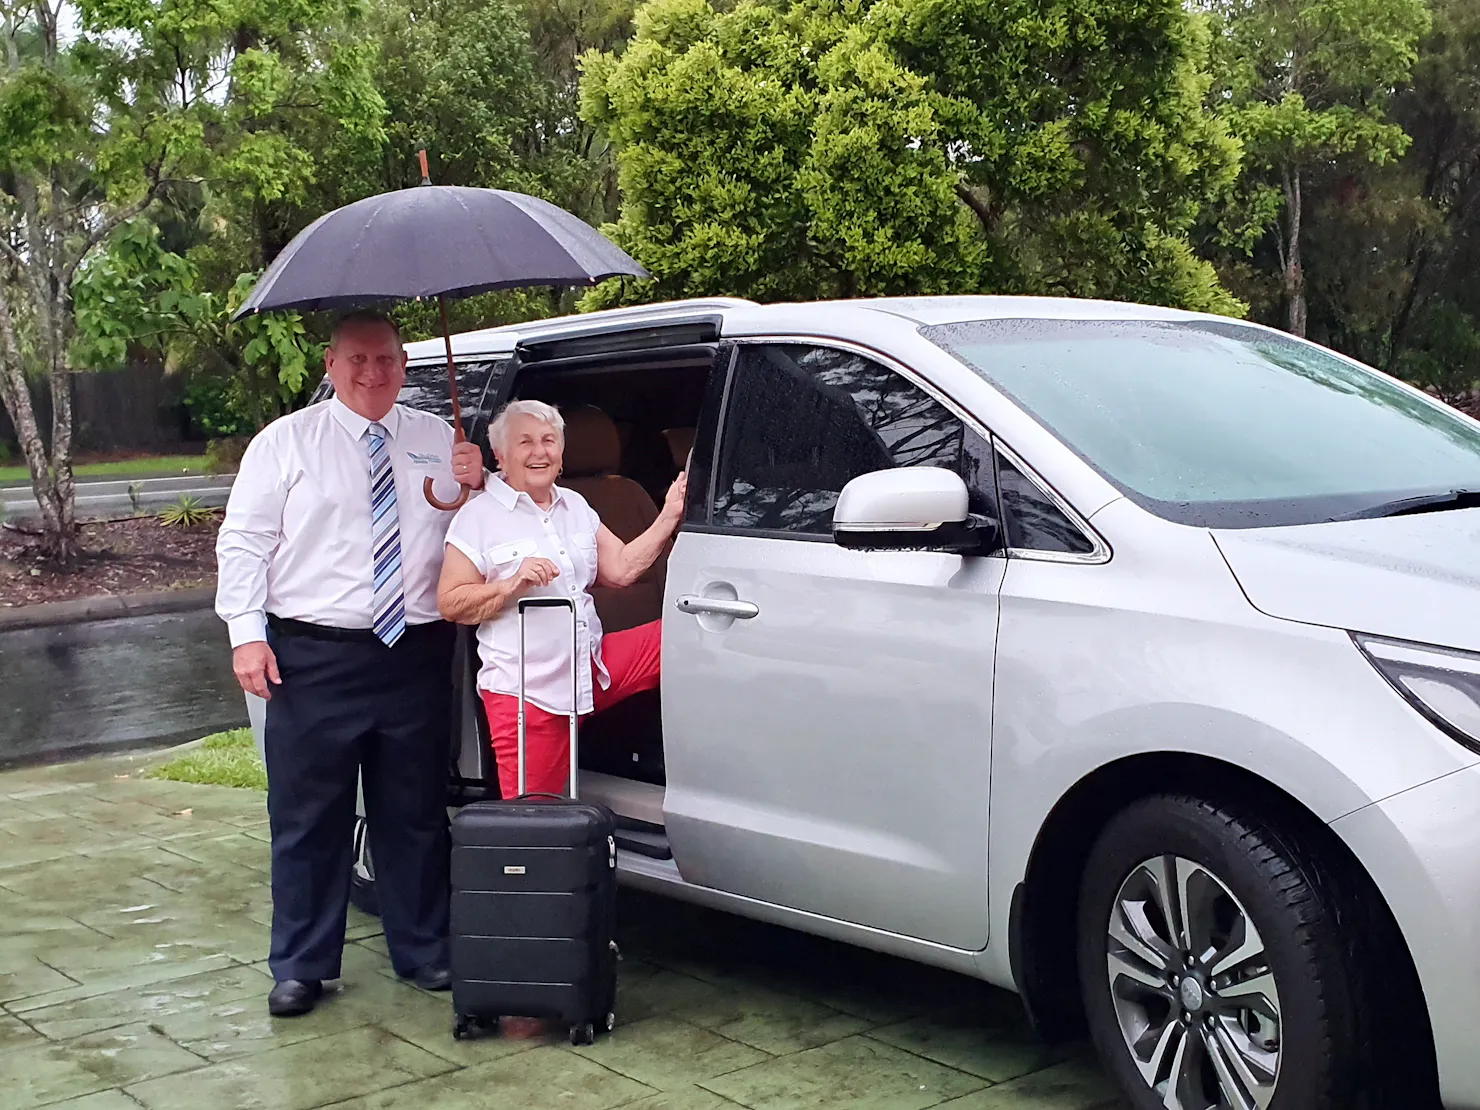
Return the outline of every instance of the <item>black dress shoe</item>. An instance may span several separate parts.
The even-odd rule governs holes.
[[[419,969],[410,975],[401,977],[410,979],[418,987],[426,991],[438,992],[451,990],[452,976],[450,969],[444,965],[428,965]]]
[[[288,980],[277,983],[269,995],[268,1002],[269,1013],[273,1016],[287,1017],[304,1015],[312,1011],[323,992],[322,983],[317,980],[304,981],[296,980]]]

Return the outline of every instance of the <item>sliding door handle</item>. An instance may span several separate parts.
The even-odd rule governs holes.
[[[739,600],[708,597],[690,594],[680,596],[676,601],[676,607],[682,612],[693,615],[716,615],[739,619],[750,619],[758,616],[759,610],[755,604]]]

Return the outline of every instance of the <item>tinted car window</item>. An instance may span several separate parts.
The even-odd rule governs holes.
[[[1262,329],[1220,321],[1030,320],[975,320],[923,328],[921,333],[1002,390],[1131,499],[1170,520],[1208,527],[1242,527],[1319,522],[1374,512],[1402,497],[1480,488],[1480,430],[1452,410],[1328,350]]]
[[[858,475],[899,466],[940,466],[960,472],[971,487],[985,489],[973,507],[983,511],[990,509],[990,456],[952,413],[908,380],[871,359],[831,348],[790,345],[743,345],[738,353],[728,399],[711,523],[725,527],[831,536],[833,510],[844,485]]]
[[[1051,499],[1006,456],[998,453],[998,479],[1008,547],[1018,550],[1079,554],[1090,554],[1095,546]]]
[[[459,397],[462,409],[465,436],[481,444],[493,414],[489,409],[497,395],[499,382],[512,364],[512,359],[458,362]],[[406,382],[398,397],[398,402],[411,408],[432,413],[451,423],[452,409],[445,362],[439,363],[415,363],[408,365]],[[334,396],[333,385],[326,375],[312,397],[314,403]]]
[[[475,438],[475,430],[480,429],[485,432],[492,414],[485,411],[498,390],[489,388],[510,365],[511,359],[477,362],[462,362],[458,364],[459,399],[462,409],[465,434],[471,439]],[[450,423],[452,419],[452,406],[445,363],[408,365],[406,382],[398,398],[399,403],[437,415]]]

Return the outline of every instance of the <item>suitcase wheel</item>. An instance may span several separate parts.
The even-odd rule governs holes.
[[[569,1035],[570,1043],[575,1046],[592,1045],[595,1041],[595,1029],[592,1022],[585,1023],[571,1026]]]
[[[453,1033],[454,1039],[460,1041],[486,1028],[483,1022],[475,1017],[459,1015],[455,1019]]]
[[[606,1015],[605,1024],[605,1028],[607,1032],[613,1031],[615,1027],[615,1013],[610,1012]]]

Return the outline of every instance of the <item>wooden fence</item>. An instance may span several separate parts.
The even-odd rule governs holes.
[[[118,371],[76,374],[73,380],[74,438],[76,452],[176,451],[192,441],[190,422],[183,403],[183,384],[178,377],[167,375],[157,362],[140,360]],[[49,441],[51,421],[50,391],[44,383],[32,383],[33,403],[43,436]],[[19,461],[15,431],[7,414],[0,408],[0,444],[8,446],[12,461]]]

